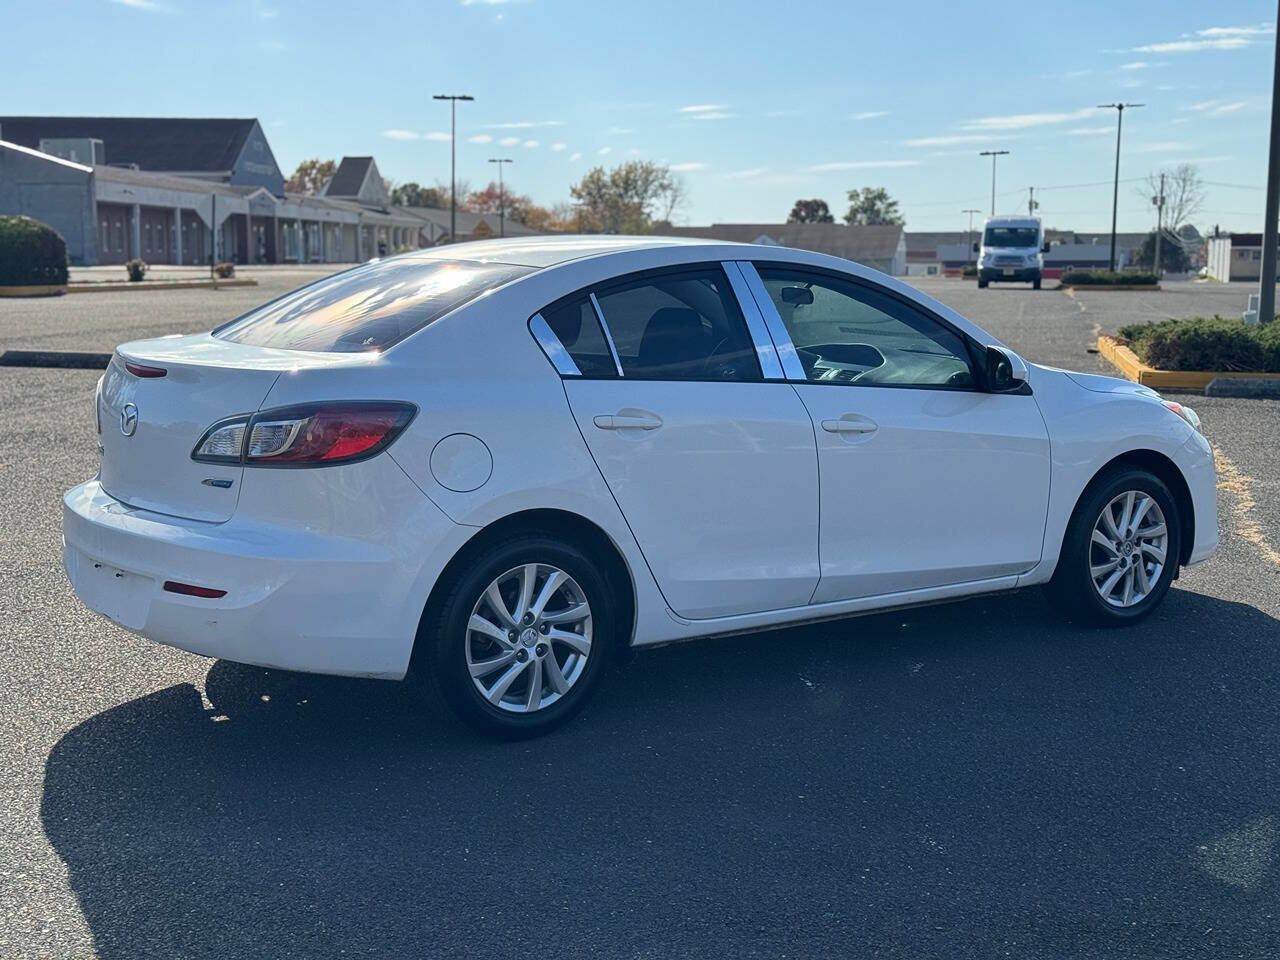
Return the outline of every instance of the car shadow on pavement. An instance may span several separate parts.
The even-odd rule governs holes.
[[[1275,864],[1280,622],[1252,607],[1176,590],[1152,619],[1125,631],[1087,631],[1058,623],[1033,592],[664,649],[636,657],[573,724],[538,741],[496,744],[467,732],[399,685],[279,673],[215,662],[205,692],[180,684],[101,712],[66,734],[48,757],[41,815],[104,958],[273,956],[768,955],[1044,956],[1251,953],[1277,936]]]

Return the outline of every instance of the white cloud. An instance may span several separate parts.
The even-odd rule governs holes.
[[[488,124],[482,125],[487,129],[529,129],[564,126],[566,122],[559,120],[544,120],[542,121],[522,121]]]
[[[486,144],[492,142],[493,139],[491,135],[485,134],[477,134],[468,138],[468,142],[478,144]]]
[[[1211,27],[1196,31],[1196,36],[1211,37],[1254,36],[1274,33],[1275,25],[1265,22],[1249,26]]]
[[[447,132],[434,131],[423,133],[402,129],[389,129],[383,131],[383,136],[388,139],[396,141],[418,141],[423,140],[441,142],[447,142],[451,140],[451,135]]]
[[[693,114],[724,111],[728,109],[729,104],[695,104],[678,108],[678,112],[688,114]]]
[[[532,149],[536,148],[540,145],[540,141],[533,139],[529,139],[524,141],[522,145],[526,148]]]
[[[769,167],[754,167],[735,171],[729,172],[724,175],[726,179],[752,179],[768,173]]]
[[[1128,71],[1137,70],[1141,70],[1149,68],[1152,65],[1146,61],[1136,61],[1120,65],[1119,69]]]
[[[556,142],[551,144],[550,149],[555,152],[561,152],[567,149],[567,144],[560,142]]]
[[[962,124],[962,129],[996,131],[1022,129],[1039,126],[1049,125],[1082,119],[1095,113],[1093,108],[1083,108],[1067,112],[1052,112],[1020,114],[1001,116],[990,116],[976,119]]]
[[[1227,115],[1240,110],[1248,105],[1248,101],[1244,100],[1228,101],[1217,99],[1212,99],[1191,104],[1182,108],[1183,110],[1201,113],[1206,116],[1215,117]]]
[[[926,146],[945,146],[966,143],[987,143],[992,141],[992,136],[988,134],[957,134],[915,138],[904,141],[904,145],[921,147]],[[1012,137],[1004,137],[1000,139],[1016,139]]]
[[[1069,135],[1078,136],[1093,136],[1106,135],[1113,132],[1114,128],[1109,125],[1102,125],[1102,126],[1070,128],[1066,131]]]
[[[703,170],[707,168],[708,164],[701,162],[683,162],[669,165],[669,169],[674,172],[691,172]]]
[[[872,160],[868,161],[851,161],[831,162],[814,165],[806,168],[806,172],[818,173],[864,169],[895,168],[917,166],[921,162],[914,160]]]
[[[694,120],[712,121],[725,120],[734,118],[738,115],[728,112],[711,111],[693,114],[691,116]]]
[[[503,146],[512,146],[519,143],[521,138],[516,136],[507,136],[500,139],[498,143]]]
[[[581,159],[583,153],[579,152],[573,152],[568,159],[571,162],[575,162]]]
[[[1125,153],[1157,153],[1161,152],[1196,149],[1197,144],[1182,141],[1153,141],[1125,147]]]
[[[870,111],[865,111],[853,114],[850,117],[851,120],[859,121],[873,119],[889,115],[890,111],[884,110],[874,110]]]
[[[1194,52],[1205,50],[1227,50],[1236,49],[1249,45],[1250,41],[1241,35],[1199,39],[1187,39],[1149,44],[1131,48],[1133,52],[1166,54]]]
[[[149,12],[172,12],[173,8],[156,0],[112,0],[113,3],[133,9]]]
[[[600,148],[597,152],[598,155],[603,156],[607,155],[612,152],[612,147],[605,146],[607,147]]]

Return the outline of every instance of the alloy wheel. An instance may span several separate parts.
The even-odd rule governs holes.
[[[496,708],[515,713],[531,713],[548,707],[566,696],[584,673],[592,646],[592,613],[584,590],[566,571],[547,563],[527,563],[502,573],[489,584],[474,605],[466,631],[466,663],[475,688],[485,700]]]
[[[1166,519],[1160,506],[1152,496],[1140,490],[1130,490],[1116,496],[1104,507],[1093,528],[1089,553],[1090,576],[1098,594],[1110,607],[1129,608],[1140,603],[1156,588],[1166,564],[1169,537]]]

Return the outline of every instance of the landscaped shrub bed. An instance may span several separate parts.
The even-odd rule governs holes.
[[[1063,272],[1060,281],[1063,286],[1134,286],[1159,284],[1155,274],[1135,271],[1116,272],[1099,270],[1068,270]]]
[[[1149,366],[1164,370],[1280,372],[1280,318],[1270,324],[1251,326],[1238,319],[1215,317],[1197,318],[1125,326],[1119,332],[1136,355]]]
[[[64,286],[68,280],[68,263],[65,241],[57,231],[45,224],[25,216],[0,216],[0,286]]]

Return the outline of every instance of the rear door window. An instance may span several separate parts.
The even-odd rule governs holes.
[[[214,335],[229,341],[273,348],[322,352],[382,351],[455,309],[512,280],[532,272],[535,268],[519,265],[453,260],[397,258],[367,264],[323,279],[270,302],[215,330]]]

